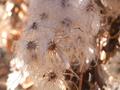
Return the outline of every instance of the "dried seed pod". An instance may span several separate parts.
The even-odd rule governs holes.
[[[35,88],[35,90],[67,90],[65,89],[72,90],[77,90],[82,88],[83,76],[85,72],[89,69],[89,65],[92,59],[96,57],[96,53],[95,38],[96,34],[99,32],[100,20],[99,9],[96,4],[95,6],[94,0],[92,6],[94,6],[94,11],[90,12],[86,12],[86,7],[90,5],[91,9],[92,9],[90,0],[39,0],[33,1],[35,0],[30,0],[30,5],[29,12],[30,14],[29,23],[32,23],[32,27],[27,29],[40,29],[32,31],[30,30],[25,31],[21,37],[22,37],[19,42],[16,53],[16,57],[20,56],[24,62],[24,68],[26,65],[26,71],[28,71],[33,81]],[[31,60],[31,52],[33,56],[34,55],[37,54],[37,59],[35,60]],[[77,65],[79,62],[79,66],[71,65],[72,62],[77,62]],[[70,72],[70,73],[65,72],[67,68]],[[70,76],[70,79],[64,79],[68,76]],[[23,69],[20,71],[22,72],[25,70]],[[80,77],[81,81],[79,82]],[[31,50],[32,52],[29,51]],[[75,69],[78,68],[80,69]]]

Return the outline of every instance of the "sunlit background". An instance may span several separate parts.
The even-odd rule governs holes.
[[[28,0],[0,0],[0,90],[6,90],[6,84],[7,76],[9,72],[9,63],[11,59],[13,56],[16,41],[19,39],[21,34],[24,29],[25,24],[26,26],[27,15],[27,11],[29,4],[28,5]]]
[[[1,49],[3,47],[10,51],[11,51],[11,46],[14,40],[18,40],[23,29],[24,24],[25,25],[27,17],[27,10],[28,4],[27,0],[0,0],[0,45]]]

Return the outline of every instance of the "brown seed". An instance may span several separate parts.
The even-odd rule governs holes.
[[[61,6],[64,8],[70,5],[67,3],[70,1],[68,0],[61,0]]]
[[[49,78],[48,81],[54,80],[57,76],[55,72],[50,72],[48,75]]]
[[[30,50],[35,50],[37,45],[36,45],[35,41],[29,41],[27,44],[27,49]]]
[[[49,17],[48,16],[45,12],[40,15],[40,19],[43,20]]]
[[[54,43],[53,41],[49,43],[49,45],[48,49],[52,51],[53,50],[55,50],[56,46],[55,41]]]
[[[36,30],[38,27],[37,22],[33,22],[32,26],[31,27],[31,28]]]
[[[94,5],[91,3],[90,2],[86,8],[86,11],[93,11],[94,9]]]
[[[69,27],[72,23],[72,21],[70,19],[66,18],[65,17],[63,21],[61,21],[62,25],[67,26],[65,27]]]

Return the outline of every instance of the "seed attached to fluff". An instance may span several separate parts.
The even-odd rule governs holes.
[[[56,46],[55,42],[52,41],[49,43],[48,50],[54,51],[52,50],[55,50]]]
[[[37,46],[38,45],[34,42],[36,41],[29,41],[27,44],[27,49],[30,50],[35,50]]]
[[[104,50],[100,52],[100,60],[103,61],[106,59],[106,52]]]
[[[51,81],[56,79],[57,77],[56,73],[53,71],[52,71],[48,72],[48,73],[43,75],[43,79],[44,78],[48,77],[48,81]]]
[[[44,12],[40,15],[40,19],[43,20],[49,17],[48,16],[45,12]]]
[[[49,79],[48,77],[48,81],[54,80],[57,76],[55,72],[50,72],[48,75]]]
[[[67,3],[70,1],[68,0],[61,0],[61,6],[64,8],[70,5]]]
[[[92,67],[96,67],[97,63],[95,60],[92,60],[90,63],[91,68]]]
[[[93,11],[94,10],[94,6],[91,1],[86,8],[86,11]]]
[[[64,18],[62,22],[61,20],[62,25],[68,27],[72,24],[72,21],[68,18]]]
[[[31,28],[36,30],[38,27],[37,22],[33,22],[32,26],[31,27]]]

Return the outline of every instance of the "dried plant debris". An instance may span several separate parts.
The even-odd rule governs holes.
[[[119,38],[120,22],[118,13],[115,13],[115,16],[113,15],[114,11],[110,11],[109,6],[105,4],[104,0],[47,0],[30,0],[30,5],[29,9],[30,17],[28,23],[27,30],[22,35],[17,45],[15,54],[16,58],[12,60],[15,63],[11,65],[12,71],[8,78],[7,84],[8,86],[8,90],[18,90],[15,88],[21,84],[22,88],[36,90],[105,90],[108,85],[106,81],[109,78],[103,68],[102,64],[108,63],[110,58],[111,58],[116,54],[119,43]],[[14,84],[12,81],[12,77],[16,74],[16,79]],[[30,83],[26,84],[28,76],[31,79]],[[101,9],[107,12],[101,14]],[[32,55],[34,55],[38,58],[31,58]],[[13,87],[9,86],[13,84]],[[105,0],[107,4],[108,1]]]

